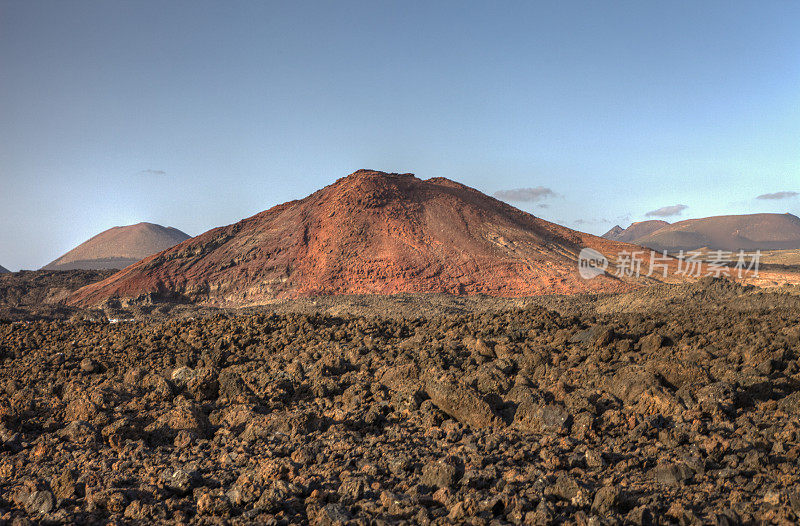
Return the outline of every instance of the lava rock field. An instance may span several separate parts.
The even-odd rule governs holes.
[[[0,323],[0,519],[8,523],[342,524],[795,524],[800,516],[800,309],[779,294],[760,297],[759,307],[744,311],[697,303],[663,312],[560,311],[538,306],[426,317],[252,311],[203,313],[195,317],[138,320],[121,323],[59,319]]]

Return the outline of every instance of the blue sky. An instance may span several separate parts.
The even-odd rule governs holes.
[[[546,219],[600,235],[615,224],[647,219],[646,213],[665,207],[686,206],[673,220],[729,213],[800,212],[798,196],[756,200],[757,195],[800,191],[800,2],[374,2],[80,2],[0,1],[0,253],[0,264],[10,269],[39,268],[83,240],[111,226],[149,221],[179,228],[192,235],[303,196],[361,167],[413,173],[422,178],[445,176],[489,193],[541,187],[550,192],[521,192],[531,200],[511,203]]]

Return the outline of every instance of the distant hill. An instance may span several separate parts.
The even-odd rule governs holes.
[[[780,214],[765,213],[759,214],[716,216],[686,220],[670,224],[663,221],[646,221],[632,224],[629,228],[620,232],[613,229],[603,236],[608,239],[628,242],[661,251],[695,250],[703,248],[732,251],[741,250],[783,250],[800,248],[800,218],[791,214]],[[647,231],[660,223],[660,227]]]
[[[625,230],[620,225],[616,225],[607,232],[601,236],[606,239],[613,240],[617,240],[620,236],[624,234]]]
[[[360,170],[298,201],[282,204],[232,225],[217,228],[131,266],[109,278],[76,291],[67,303],[82,306],[98,305],[110,299],[152,301],[169,299],[215,305],[237,306],[261,304],[290,297],[337,294],[386,294],[424,292],[518,296],[558,293],[629,291],[647,281],[602,275],[588,281],[579,274],[579,256],[585,246],[611,256],[635,247],[571,230],[530,215],[464,185],[444,178],[421,180],[412,175]]]
[[[179,229],[144,222],[133,225],[114,227],[95,236],[78,246],[44,267],[42,270],[87,270],[122,269],[149,256],[174,246],[190,237]]]
[[[1,266],[0,267],[0,274],[7,273],[11,272],[10,271]]]
[[[738,215],[718,216],[680,221],[637,239],[636,243],[658,250],[691,250],[705,247],[722,250],[771,250],[800,248],[800,218],[791,214],[752,214],[748,215]]]
[[[639,239],[669,225],[668,222],[661,220],[650,220],[632,223],[629,227],[623,230],[619,225],[616,226],[603,235],[604,238],[616,241],[634,243]]]

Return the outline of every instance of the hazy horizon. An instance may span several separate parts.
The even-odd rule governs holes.
[[[678,220],[715,215],[768,212],[800,214],[800,44],[798,3],[774,2],[645,4],[637,2],[480,5],[473,3],[341,3],[319,6],[310,3],[116,2],[43,3],[0,0],[0,182],[4,189],[0,198],[0,265],[10,270],[39,268],[104,229],[146,221],[176,228],[192,235],[233,222],[286,201],[300,198],[360,168],[454,179],[550,221],[595,234],[646,219]]]

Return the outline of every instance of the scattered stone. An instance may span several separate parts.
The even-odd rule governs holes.
[[[550,404],[542,405],[538,403],[525,402],[518,407],[514,417],[514,426],[524,431],[534,433],[568,433],[572,422],[572,415],[563,407],[558,405]]]
[[[232,509],[231,504],[227,496],[211,492],[203,492],[197,500],[197,512],[201,515],[205,515],[217,517],[225,517],[229,515]]]
[[[432,378],[426,382],[426,390],[433,403],[447,414],[466,424],[476,428],[486,428],[498,422],[489,404],[475,391],[446,376],[441,376],[437,378]]]
[[[90,374],[98,372],[101,370],[101,366],[97,360],[88,357],[83,359],[80,363],[80,370],[85,373]]]
[[[592,505],[592,510],[602,515],[607,515],[617,507],[620,501],[620,490],[615,486],[604,486],[597,491],[594,497]]]
[[[152,304],[118,318],[149,316],[131,323],[33,320],[29,323],[0,323],[0,523],[389,524],[793,524],[800,513],[800,478],[795,467],[800,458],[799,307],[793,307],[792,295],[747,294],[756,307],[743,314],[733,308],[637,312],[621,297],[480,299],[525,309],[463,311],[477,299],[465,295],[447,299],[455,307],[445,316],[430,315],[418,297],[352,299],[367,305],[405,304],[413,316],[391,317],[375,309],[369,316],[351,316],[345,309],[322,315],[335,301],[318,297],[316,311],[280,313],[289,303],[238,312]],[[530,305],[540,301],[559,308],[565,315]],[[646,344],[654,334],[663,335],[659,346]],[[682,287],[666,287],[671,299]]]
[[[631,510],[625,517],[625,521],[636,526],[651,526],[655,524],[654,518],[653,514],[647,506],[638,506]]]
[[[656,352],[664,346],[665,342],[664,337],[656,333],[652,333],[640,339],[640,347],[642,352],[647,354],[651,354]]]
[[[456,462],[443,460],[433,463],[424,464],[422,474],[421,483],[429,486],[442,488],[443,487],[450,487],[456,484],[463,474],[463,466],[459,466]]]
[[[209,428],[209,423],[206,415],[202,412],[198,406],[188,402],[177,406],[157,419],[154,423],[145,428],[146,432],[152,433],[157,436],[171,436],[173,441],[180,431],[187,431],[203,437]]]
[[[684,463],[669,463],[657,466],[653,471],[653,477],[658,483],[668,485],[675,485],[682,484],[692,478],[694,474],[694,471]]]
[[[53,494],[47,490],[37,490],[32,492],[24,504],[24,506],[27,512],[32,515],[43,515],[49,513],[55,507],[55,500]]]
[[[781,502],[781,496],[780,492],[773,490],[769,490],[765,492],[763,499],[766,504],[772,506],[778,506]]]
[[[164,482],[171,490],[180,495],[185,495],[191,492],[193,487],[194,487],[200,482],[200,477],[198,473],[194,471],[188,471],[180,468],[178,469],[167,469],[162,474],[162,478]]]
[[[553,485],[549,489],[551,494],[563,500],[570,502],[578,496],[582,489],[574,478],[566,474],[562,473],[558,477]]]
[[[717,412],[730,415],[735,413],[737,395],[733,386],[725,382],[717,382],[705,386],[699,389],[695,395],[697,402],[703,410],[713,413]]]
[[[316,516],[313,523],[316,526],[345,526],[350,519],[349,515],[344,508],[336,504],[329,504],[320,509]]]

